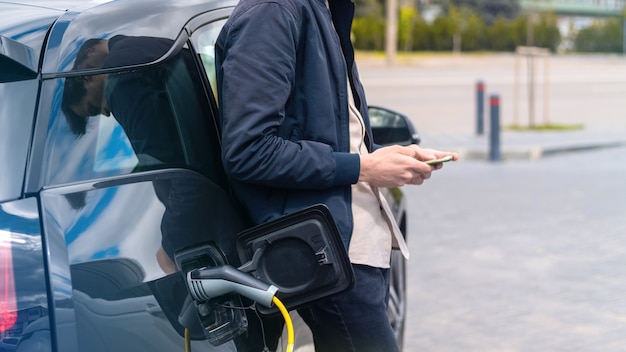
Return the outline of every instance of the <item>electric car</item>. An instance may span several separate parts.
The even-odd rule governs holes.
[[[282,243],[302,244],[301,230],[313,221],[315,235],[302,251],[310,251],[320,235],[324,246],[336,245],[332,224],[318,209],[269,228],[254,228],[229,190],[229,182],[221,166],[215,91],[214,40],[237,2],[233,0],[28,0],[0,3],[0,170],[0,338],[15,342],[14,351],[98,352],[127,351],[230,351],[261,350],[267,343],[260,332],[266,319],[256,308],[243,313],[232,307],[252,307],[254,302],[235,292],[204,303],[190,298],[188,285],[182,272],[230,264],[251,276],[288,285],[292,277],[275,276],[269,254],[262,258],[258,248],[284,235]],[[345,261],[345,254],[313,250],[317,261],[326,260],[328,272],[315,268],[317,290],[309,289],[309,281],[279,292],[291,308],[349,287],[350,271],[337,265]],[[377,143],[419,143],[419,137],[406,116],[381,107],[370,108]],[[405,314],[404,260],[394,252],[389,318],[402,342]],[[402,230],[406,232],[405,204],[401,189],[388,189],[386,195]],[[147,41],[125,41],[115,60],[100,60],[98,44],[122,43],[128,37]],[[102,95],[117,91],[111,107],[103,106]],[[146,46],[150,55],[137,55]]]

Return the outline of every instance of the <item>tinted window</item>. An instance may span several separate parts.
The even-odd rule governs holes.
[[[382,108],[369,106],[369,113],[374,142],[381,145],[398,144],[407,145],[413,143],[420,143],[417,134],[412,135],[413,129],[410,125],[409,119],[405,116],[393,111]]]
[[[47,185],[64,183],[149,170],[177,167],[189,168],[203,173],[219,184],[225,183],[221,168],[219,144],[210,106],[195,63],[190,50],[184,47],[181,52],[158,65],[139,69],[53,80],[45,85],[55,85],[48,129],[45,157],[47,163],[44,181]],[[144,48],[147,56],[153,55],[160,56],[169,46],[169,39],[141,37],[118,37],[108,40],[109,52],[101,64],[104,69],[108,65],[113,66],[131,56],[144,55],[137,50]]]
[[[196,31],[192,37],[193,44],[199,55],[204,68],[205,73],[212,89],[213,94],[215,98],[217,97],[216,84],[215,50],[215,43],[222,27],[226,21],[226,19],[214,22],[203,27]]]

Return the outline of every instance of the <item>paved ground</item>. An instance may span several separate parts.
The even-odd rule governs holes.
[[[531,161],[520,160],[492,163],[478,160],[462,161],[447,165],[422,186],[405,188],[409,203],[409,244],[412,256],[408,266],[408,315],[404,351],[435,352],[524,352],[528,351],[557,352],[618,352],[626,350],[626,220],[626,147],[554,155]]]

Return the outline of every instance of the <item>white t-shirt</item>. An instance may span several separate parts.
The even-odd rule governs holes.
[[[352,263],[381,268],[389,268],[392,246],[400,249],[408,260],[408,248],[391,212],[386,200],[377,188],[363,182],[352,185],[352,195],[353,231],[349,247],[349,258]],[[355,104],[351,89],[348,82],[350,145],[350,152],[362,155],[369,153],[364,143],[365,133],[365,126],[361,115]]]

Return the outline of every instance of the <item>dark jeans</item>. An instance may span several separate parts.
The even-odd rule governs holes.
[[[389,290],[389,269],[374,268],[362,265],[353,265],[356,280],[354,288],[349,291],[312,304],[297,310],[312,331],[315,347],[316,352],[368,352],[399,352],[399,348],[392,329],[389,323],[386,310]]]

